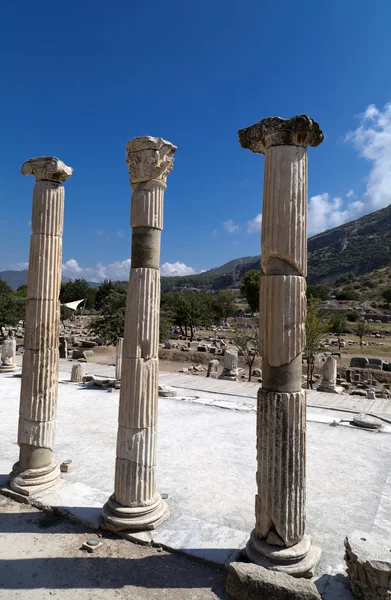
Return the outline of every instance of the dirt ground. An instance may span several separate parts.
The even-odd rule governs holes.
[[[171,554],[161,549],[135,545],[129,541],[105,534],[101,537],[96,532],[68,520],[64,517],[45,512],[0,496],[0,597],[9,600],[48,600],[54,598],[61,600],[150,600],[164,599],[175,600],[227,600],[224,590],[226,576],[223,570],[216,569],[204,563],[192,561],[183,556]],[[81,549],[82,543],[91,538],[100,540],[103,544],[96,552],[91,554]]]

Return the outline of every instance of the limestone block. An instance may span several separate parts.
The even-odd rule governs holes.
[[[31,225],[32,230],[34,234],[56,236],[62,236],[63,232],[64,198],[64,187],[53,182],[45,181],[37,181],[34,187],[33,194],[33,203]]]
[[[306,147],[292,146],[276,146],[269,149],[265,156],[265,162],[262,221],[262,267],[266,274],[296,274],[306,277],[307,271],[307,158]],[[293,267],[294,271],[288,268]]]
[[[9,337],[3,341],[1,349],[1,360],[2,364],[6,367],[16,367],[16,339],[12,337]]]
[[[311,581],[301,578],[298,579],[284,573],[277,573],[254,564],[234,562],[229,565],[228,571],[226,591],[229,596],[233,600],[259,600],[268,598],[282,600],[320,600],[321,598],[315,586]]]
[[[117,502],[121,505],[131,507],[146,505],[155,501],[156,491],[155,467],[143,465],[125,460],[117,457],[116,462],[116,471],[114,495]]]
[[[18,435],[18,444],[25,444],[36,447],[52,449],[54,448],[55,425],[55,419],[48,421],[31,421],[19,416]]]
[[[165,385],[159,385],[158,388],[158,393],[159,397],[174,397],[178,394],[175,388]]]
[[[258,537],[273,545],[292,546],[302,539],[305,531],[305,477],[306,455],[305,445],[306,433],[306,399],[305,392],[287,393],[269,392],[261,388],[258,393],[257,420],[257,461],[258,467],[257,476],[258,494],[256,498],[256,532]]]
[[[23,358],[20,404],[20,416],[28,420],[35,421],[43,421],[55,419],[57,401],[58,379],[58,350],[53,350],[39,351],[26,349],[24,353]]]
[[[229,370],[234,370],[238,368],[238,354],[237,350],[227,349],[224,354],[223,364],[223,368]]]
[[[128,359],[147,359],[158,357],[159,343],[160,286],[160,272],[155,269],[150,269],[139,268],[135,269],[131,269],[128,290],[126,312],[133,317],[126,319],[124,338],[124,345],[123,349],[124,357]]]
[[[260,297],[260,353],[270,366],[277,367],[291,363],[303,351],[305,343],[306,297],[306,283],[303,277],[295,276],[265,276],[261,278]]]
[[[388,600],[391,596],[391,540],[387,541],[376,537],[375,535],[360,531],[356,531],[345,538],[345,559],[347,566],[347,572],[353,593],[359,598],[366,600]]]
[[[58,300],[60,291],[61,281],[62,247],[62,238],[57,236],[43,235],[33,233],[30,239],[30,254],[27,289],[27,300],[31,299],[46,300]]]
[[[117,457],[121,459],[129,461],[136,464],[148,467],[152,467],[156,466],[156,426],[142,429],[129,429],[121,426],[118,427],[117,442]]]
[[[132,428],[143,428],[152,426],[156,423],[157,417],[158,377],[158,359],[152,359],[145,361],[142,359],[133,359],[124,357],[123,362],[123,370],[121,384],[119,415],[119,424],[125,427]]]
[[[115,373],[115,377],[117,381],[121,381],[122,368],[123,350],[123,343],[124,339],[123,337],[119,337],[117,341],[116,348],[116,354]]]
[[[147,136],[140,136],[127,142],[126,147],[126,159],[132,184],[153,180],[157,180],[165,183],[168,174],[172,171],[174,160],[173,155],[178,148],[162,138]]]
[[[163,202],[165,186],[162,182],[154,181],[150,181],[132,185],[131,214],[131,227],[148,227],[163,230]]]
[[[210,361],[209,360],[208,366],[207,377],[216,378],[217,378],[217,373],[219,366],[219,361],[215,359]]]
[[[85,377],[86,371],[85,364],[83,363],[79,363],[72,366],[71,377],[71,382],[80,383],[82,382],[84,377]]]
[[[319,391],[333,393],[341,393],[343,390],[342,386],[337,385],[337,359],[333,356],[328,356],[323,366],[323,376],[320,385],[317,389]]]
[[[50,349],[54,350],[58,347],[58,343],[60,326],[60,304],[59,300],[49,300],[35,299],[31,298],[26,301],[26,322],[24,343],[26,348],[33,350],[46,350]]]
[[[350,361],[350,367],[355,368],[369,368],[369,362],[367,358],[363,357],[352,357]]]

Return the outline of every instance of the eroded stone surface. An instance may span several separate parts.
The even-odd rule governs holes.
[[[232,600],[260,600],[264,599],[287,600],[320,600],[320,596],[314,584],[310,581],[306,579],[295,578],[283,573],[276,573],[255,564],[234,562],[230,564],[228,571],[226,591]]]
[[[107,526],[115,530],[140,530],[154,528],[168,516],[168,509],[156,490],[155,472],[156,460],[157,408],[158,395],[168,395],[158,388],[158,360],[160,289],[160,231],[163,226],[163,198],[166,179],[173,167],[173,157],[176,147],[161,138],[142,136],[127,142],[126,152],[132,188],[131,216],[132,238],[131,266],[126,307],[121,380],[114,493],[102,510]]]
[[[23,358],[18,437],[18,442],[21,449],[19,462],[14,466],[11,476],[11,487],[17,491],[27,494],[37,491],[54,484],[59,474],[59,468],[52,459],[57,401],[59,353],[58,344],[60,325],[59,295],[61,280],[63,215],[64,211],[64,187],[60,184],[72,175],[72,169],[55,157],[38,157],[23,163],[22,170],[23,175],[35,174],[36,180],[33,192],[32,222],[27,291],[25,335],[25,352]]]
[[[347,566],[347,571],[353,593],[359,598],[366,600],[374,600],[376,599],[387,600],[391,599],[391,540],[387,541],[380,539],[374,535],[360,531],[356,531],[345,538],[345,559]]]

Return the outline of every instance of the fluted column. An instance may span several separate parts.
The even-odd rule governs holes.
[[[132,189],[131,212],[132,244],[131,267],[127,299],[123,350],[114,493],[103,508],[103,515],[107,526],[116,531],[153,529],[168,517],[168,508],[157,491],[155,479],[158,388],[158,361],[160,290],[160,238],[163,225],[163,202],[166,179],[173,167],[173,157],[176,147],[163,139],[144,136],[136,138],[127,143],[126,150]]]
[[[122,366],[123,350],[123,337],[119,337],[117,341],[116,348],[116,354],[115,373],[115,377],[116,381],[121,381]]]
[[[52,454],[54,443],[55,423],[57,403],[59,359],[58,341],[60,328],[60,311],[59,296],[61,281],[63,220],[64,210],[64,181],[72,175],[72,169],[55,157],[41,157],[27,160],[22,167],[22,175],[34,174],[36,181],[33,192],[32,220],[26,306],[25,331],[20,403],[18,441],[20,448],[19,462],[14,465],[10,478],[11,488],[26,495],[35,493],[55,484],[60,472],[58,464],[54,460]]]
[[[249,560],[272,570],[283,571],[297,577],[310,577],[320,557],[320,549],[311,545],[309,536],[305,534],[306,454],[306,396],[302,386],[302,354],[305,344],[307,251],[307,145],[318,146],[323,140],[323,135],[317,123],[305,115],[299,115],[288,120],[275,117],[265,119],[248,128],[239,131],[239,140],[242,146],[265,156],[262,232],[262,265],[265,275],[261,277],[260,296],[260,351],[262,358],[262,386],[258,393],[257,422],[257,494],[255,504],[256,524],[246,548]]]

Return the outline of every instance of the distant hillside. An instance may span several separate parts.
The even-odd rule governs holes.
[[[364,216],[358,219],[314,236],[308,240],[308,284],[327,283],[332,283],[340,276],[349,273],[356,275],[362,275],[387,266],[391,264],[391,204],[387,207]]]
[[[376,271],[391,265],[391,205],[385,208],[360,218],[312,237],[308,241],[308,284],[312,285],[321,283],[334,284],[341,276],[349,274],[359,276]],[[245,272],[254,269],[260,269],[260,256],[238,258],[201,274],[191,276],[162,278],[162,290],[167,291],[192,287],[196,287],[205,291],[222,289],[226,287],[237,287]]]
[[[349,274],[356,277],[378,271],[391,265],[391,205],[385,208],[360,218],[312,237],[308,241],[308,284],[312,285],[321,283],[332,284],[341,277]],[[260,256],[251,256],[234,259],[222,265],[196,275],[161,277],[162,292],[186,289],[195,289],[213,293],[221,289],[239,287],[241,279],[246,272],[253,269],[260,269]],[[27,270],[23,271],[6,271],[0,272],[0,277],[9,283],[14,290],[27,282]],[[62,277],[63,284],[70,278]],[[92,287],[99,283],[90,283]]]
[[[23,285],[27,285],[28,271],[27,269],[25,270],[16,271],[12,270],[8,270],[0,272],[0,279],[7,282],[14,291]],[[62,279],[62,283],[65,283],[71,279],[63,276]]]
[[[249,257],[245,257],[234,259],[222,265],[223,266],[213,268],[203,273],[206,274],[225,273],[229,273],[235,271],[239,266],[239,268],[258,261],[259,263],[260,256],[253,256]]]

